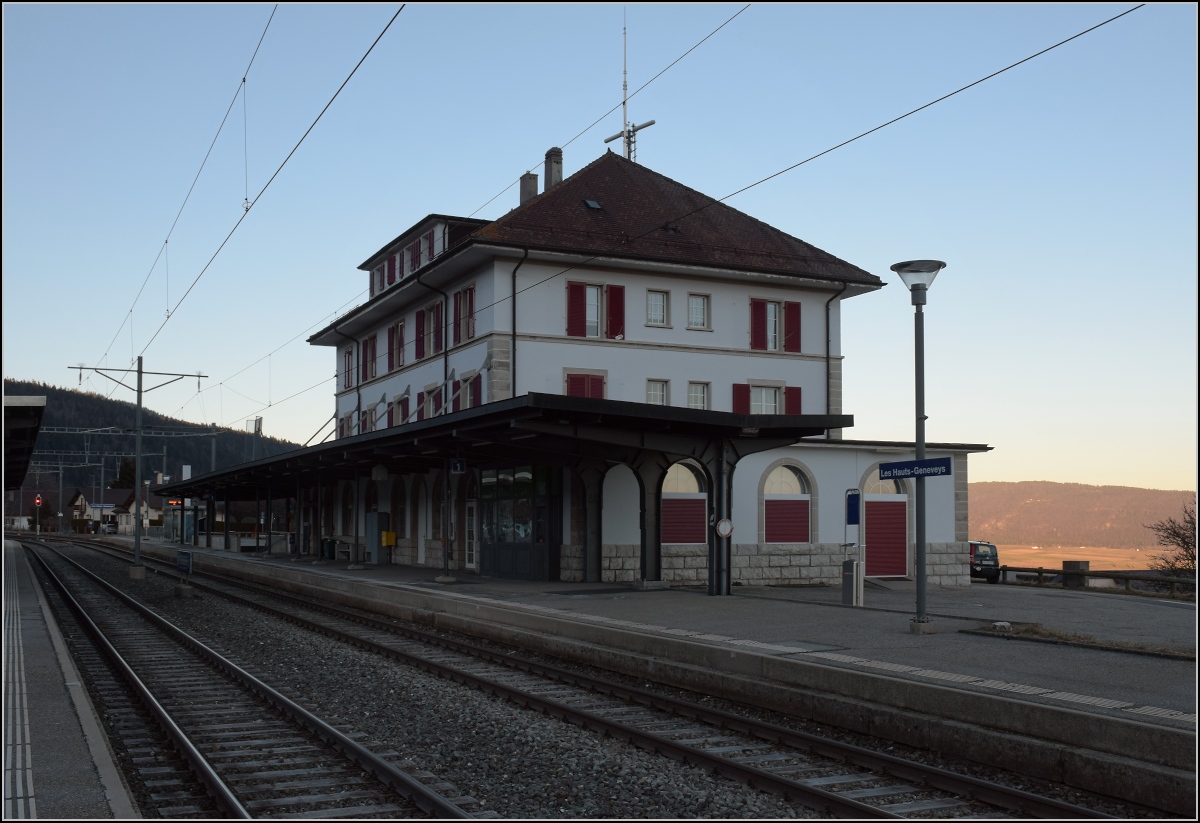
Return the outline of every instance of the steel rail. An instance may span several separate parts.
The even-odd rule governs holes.
[[[169,636],[222,671],[322,739],[334,746],[345,755],[427,813],[440,819],[468,819],[470,814],[321,719],[148,608],[52,547],[46,547]]]
[[[94,643],[112,663],[147,707],[176,746],[180,753],[225,815],[234,819],[252,819],[251,815],[171,716],[71,593],[65,584],[41,557],[26,544],[22,544],[27,554],[35,560]]]
[[[976,800],[1008,810],[1047,819],[1108,819],[1113,815],[880,752],[694,703],[539,663],[519,659],[345,609],[211,572],[196,573],[307,609],[320,611],[374,629],[513,669],[548,678],[802,750]],[[894,816],[875,807],[777,775],[704,752],[648,732],[641,732],[549,700],[454,669],[244,598],[236,598],[260,610],[383,655],[413,663],[424,669],[534,708],[545,708],[552,714],[586,726],[668,754],[667,748],[674,748],[674,758],[701,764],[730,776],[729,767],[743,771],[742,782],[794,798],[797,791],[817,803],[855,804],[844,812],[849,816]],[[224,597],[234,596],[193,579],[192,583]],[[626,734],[642,735],[641,743]],[[836,813],[831,804],[825,810]]]

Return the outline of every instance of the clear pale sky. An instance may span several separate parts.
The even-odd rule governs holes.
[[[517,187],[484,204],[621,101],[622,9],[626,8],[631,93],[732,16],[741,5],[414,5],[405,9],[213,261],[208,261],[254,199],[398,8],[394,5],[280,5],[221,134],[173,231],[172,225],[267,24],[271,5],[4,5],[3,170],[3,376],[79,387],[74,365],[125,367],[141,352],[148,371],[205,373],[151,392],[146,406],[185,419],[239,427],[261,412],[265,433],[303,443],[332,416],[334,352],[305,344],[308,333],[367,297],[359,262],[429,212],[497,218],[517,204]],[[844,407],[857,421],[848,438],[913,439],[913,309],[890,264],[918,257],[945,260],[926,307],[928,440],[990,444],[995,451],[971,458],[970,480],[1040,480],[1195,490],[1197,461],[1196,7],[1149,5],[969,90],[728,200],[728,204],[882,277],[889,287],[843,304]],[[966,5],[753,5],[630,101],[631,121],[658,120],[640,135],[637,161],[718,199],[1096,25],[1134,5]],[[619,109],[564,149],[566,175],[596,158],[621,125]],[[82,386],[109,394],[112,382],[91,375]]]

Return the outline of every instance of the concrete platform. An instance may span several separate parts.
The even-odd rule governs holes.
[[[4,819],[80,819],[140,817],[125,788],[108,748],[106,737],[59,632],[33,580],[27,559],[18,543],[4,539]]]
[[[1196,720],[1196,604],[1148,597],[985,584],[927,590],[928,633],[912,633],[916,586],[904,581],[866,589],[864,608],[844,607],[837,587],[789,588],[735,587],[732,597],[709,597],[703,589],[645,589],[613,584],[540,583],[484,578],[456,570],[454,583],[437,583],[441,570],[397,566],[353,568],[344,561],[315,561],[310,557],[268,556],[184,547],[192,551],[195,570],[225,570],[296,593],[328,592],[343,602],[450,629],[455,629],[730,697],[753,696],[757,702],[799,716],[986,762],[1163,808],[1160,798],[1171,797],[1174,812],[1195,807]],[[1058,632],[1086,635],[1103,642],[1169,647],[1192,658],[1155,656],[1131,651],[1045,644],[962,633],[999,622],[1036,623]],[[143,540],[143,554],[173,561],[178,546]],[[104,538],[129,547],[129,539]]]

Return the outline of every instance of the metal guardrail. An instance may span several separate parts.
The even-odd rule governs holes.
[[[1124,591],[1131,591],[1131,582],[1136,581],[1169,585],[1170,596],[1175,596],[1179,585],[1195,587],[1197,582],[1195,578],[1181,577],[1167,577],[1158,575],[1113,571],[1106,572],[1077,569],[1060,569],[1041,567],[1020,567],[1000,565],[1000,583],[1017,582],[1008,580],[1008,572],[1034,573],[1038,575],[1036,585],[1046,585],[1045,577],[1061,576],[1062,580],[1057,585],[1065,588],[1078,581],[1091,577],[1124,581]]]

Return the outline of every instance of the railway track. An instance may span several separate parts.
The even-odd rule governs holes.
[[[575,724],[787,798],[828,815],[843,817],[980,817],[1013,816],[1049,818],[1111,817],[1105,813],[855,746],[621,684],[538,663],[409,628],[363,613],[305,599],[235,580],[206,575],[206,582],[193,584],[326,635]]]
[[[53,587],[58,608],[69,611],[99,654],[85,653],[81,661],[92,675],[101,674],[97,691],[123,737],[122,746],[138,770],[155,812],[162,817],[238,817],[463,818],[471,816],[458,804],[470,805],[471,798],[449,799],[390,762],[398,753],[374,751],[299,705],[55,550],[29,550],[39,577]],[[123,687],[103,675],[104,668],[121,676]]]

